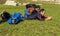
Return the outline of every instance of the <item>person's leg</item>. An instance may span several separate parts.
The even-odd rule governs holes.
[[[12,23],[15,23],[16,19],[13,18],[12,21]]]
[[[51,20],[52,18],[53,17],[49,17],[45,18],[45,21]]]

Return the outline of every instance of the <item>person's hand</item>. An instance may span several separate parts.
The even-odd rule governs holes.
[[[48,17],[44,20],[48,21],[46,20],[51,20],[52,19],[51,15],[50,17]]]

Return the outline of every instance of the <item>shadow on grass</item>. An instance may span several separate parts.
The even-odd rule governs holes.
[[[22,20],[18,21],[18,22],[14,24],[15,23],[9,24],[12,25],[16,25],[24,21],[25,20]]]
[[[0,24],[2,24],[6,22],[8,21],[6,20],[2,20],[1,19]]]

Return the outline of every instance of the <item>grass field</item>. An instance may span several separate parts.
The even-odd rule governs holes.
[[[46,16],[52,16],[53,18],[54,19],[50,21],[46,21],[32,20],[27,20],[23,21],[16,25],[11,25],[7,23],[9,22],[4,22],[0,24],[0,36],[60,36],[60,15],[59,17],[60,13],[60,5],[41,5],[41,7],[46,9]],[[0,13],[3,12],[1,11],[5,9],[7,11],[11,14],[13,14],[15,12],[19,12],[23,14],[25,12],[23,11],[25,8],[25,6],[0,6]]]

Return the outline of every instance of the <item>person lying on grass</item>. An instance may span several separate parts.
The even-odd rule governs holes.
[[[30,12],[27,10],[31,7],[35,8],[34,7],[37,5],[35,4],[27,4],[26,7],[25,12],[24,10],[25,14],[30,15]]]
[[[46,20],[51,20],[53,18],[51,17],[45,17],[45,9],[41,9],[40,11],[40,6],[39,5],[35,5],[35,7],[33,4],[30,4],[26,5],[27,12],[26,10],[27,13],[24,14],[24,16],[25,18],[30,20],[34,19],[38,19],[43,21]]]
[[[26,9],[24,16],[26,19],[35,19],[36,17],[35,6],[37,5],[33,4],[27,4],[26,7],[27,11]]]
[[[36,5],[35,7],[35,11],[39,13],[41,8],[40,5]]]
[[[41,9],[40,6],[41,5],[36,5],[35,7],[35,11],[39,13],[35,16],[38,18],[35,18],[43,21],[47,20],[51,20],[53,18],[51,17],[46,17],[45,14],[45,9]]]
[[[46,17],[45,15],[45,11],[46,13],[45,9],[41,9],[39,14],[37,14],[37,18],[40,20],[45,21],[53,19],[51,18],[53,17],[48,16],[50,17]]]

